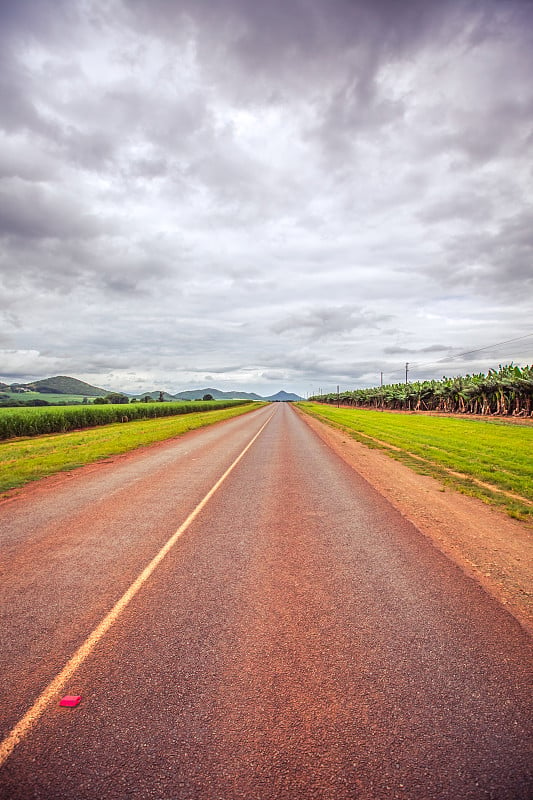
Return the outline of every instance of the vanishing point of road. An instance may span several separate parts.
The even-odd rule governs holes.
[[[0,798],[27,800],[152,798],[156,800],[434,800],[524,800],[533,797],[532,760],[531,639],[512,617],[426,539],[314,433],[290,405],[277,403],[163,444],[40,483],[0,505],[2,589]],[[82,695],[74,709],[58,706],[62,695]]]

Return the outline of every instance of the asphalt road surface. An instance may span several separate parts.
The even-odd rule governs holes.
[[[187,800],[382,799],[519,800],[533,797],[532,757],[531,640],[514,619],[442,554],[318,438],[288,404],[276,404],[164,444],[36,486],[14,501],[0,504],[2,556],[1,737],[0,798],[54,798]],[[82,695],[76,708],[59,707],[61,696]]]

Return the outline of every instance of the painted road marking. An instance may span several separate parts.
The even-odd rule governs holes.
[[[243,450],[176,531],[168,540],[95,629],[90,634],[62,669],[43,691],[32,706],[0,743],[0,767],[4,764],[15,748],[27,735],[70,678],[87,658],[101,639],[125,609],[180,537],[189,527],[257,439],[270,421],[275,412],[273,412]]]

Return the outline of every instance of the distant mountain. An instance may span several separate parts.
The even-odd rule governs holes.
[[[293,393],[288,393],[282,390],[277,393],[277,394],[264,398],[265,400],[273,402],[292,402],[299,401],[303,400],[303,398]]]
[[[77,395],[90,397],[105,396],[110,393],[109,390],[94,386],[83,381],[67,376],[57,376],[22,384],[16,384],[21,388],[45,394],[56,394]],[[180,392],[174,395],[166,391],[162,391],[164,401],[202,399],[204,395],[210,394],[214,399],[243,399],[253,401],[261,401],[284,402],[299,401],[304,399],[293,393],[288,393],[283,390],[274,395],[263,397],[257,394],[243,391],[223,391],[213,388],[206,388]],[[157,401],[160,395],[160,390],[154,390],[150,392],[131,394],[127,396],[140,398],[148,396]],[[6,391],[10,390],[10,385],[0,382],[0,391]]]
[[[177,393],[172,395],[164,391],[163,395],[165,400],[200,400],[207,394],[211,395],[215,400],[224,399],[243,399],[253,401],[263,401],[284,402],[299,401],[303,399],[298,395],[281,391],[274,395],[268,397],[264,397],[257,394],[238,390],[230,391],[224,391],[213,388],[203,388],[201,389],[189,390]],[[159,400],[159,391],[153,391],[149,392],[144,392],[138,396],[142,398],[148,395],[155,400]]]
[[[93,386],[83,381],[66,376],[58,376],[32,382],[26,384],[22,384],[23,387],[37,392],[63,394],[78,395],[90,397],[99,396],[104,396],[108,394],[108,390]]]
[[[225,392],[217,389],[209,388],[181,392],[174,395],[174,399],[179,400],[189,400],[202,399],[204,395],[209,394],[215,399],[236,399],[261,400],[265,399],[254,393],[251,393],[236,391]]]
[[[200,399],[206,394],[210,394],[215,399],[245,399],[257,401],[279,401],[283,402],[300,401],[304,398],[292,393],[288,393],[283,390],[274,395],[266,397],[261,396],[255,393],[250,393],[242,391],[234,391],[226,392],[216,389],[210,388],[180,392],[173,397],[178,400],[183,399],[193,400]]]

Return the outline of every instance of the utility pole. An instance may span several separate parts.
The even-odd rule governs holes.
[[[408,381],[408,372],[409,362],[406,362],[405,369],[405,382],[407,385]]]
[[[339,409],[340,405],[339,389],[339,385],[337,385],[337,406]]]
[[[380,386],[383,386],[383,373],[381,370],[380,375]]]

